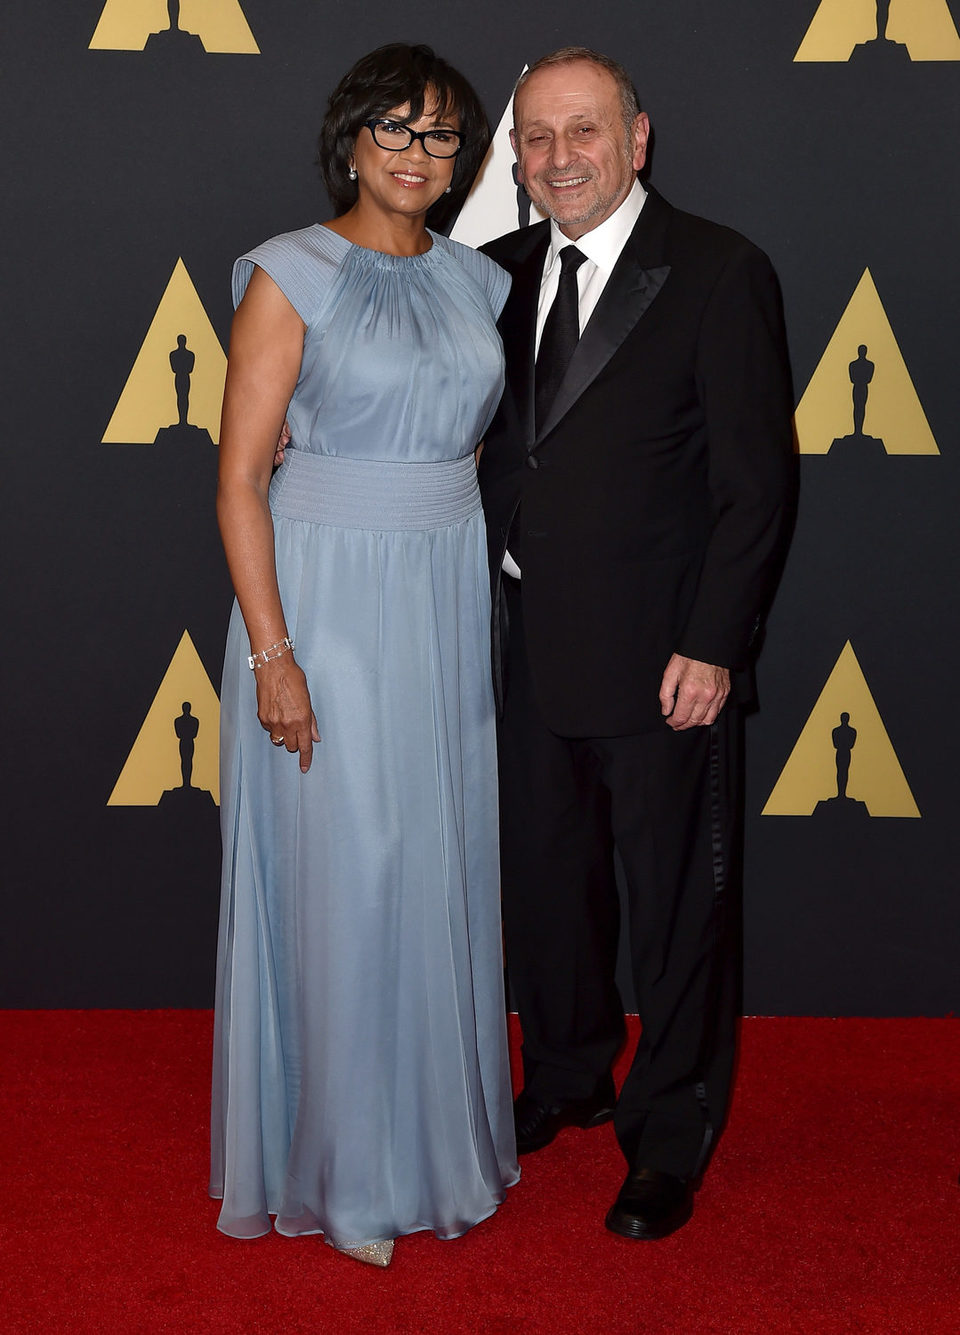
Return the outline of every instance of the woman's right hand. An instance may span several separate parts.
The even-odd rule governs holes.
[[[275,746],[283,745],[289,753],[299,752],[301,773],[306,773],[310,768],[313,746],[321,740],[311,702],[305,674],[289,652],[255,669],[257,689],[258,719]]]

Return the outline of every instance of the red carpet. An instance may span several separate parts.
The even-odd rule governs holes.
[[[730,1125],[687,1228],[659,1243],[632,1243],[607,1234],[601,1220],[620,1183],[622,1167],[611,1129],[565,1133],[548,1149],[523,1161],[523,1178],[496,1216],[453,1243],[421,1235],[399,1241],[393,1267],[382,1273],[338,1257],[316,1238],[231,1241],[215,1231],[217,1205],[205,1196],[210,1015],[196,1012],[8,1012],[2,1015],[0,1114],[4,1162],[0,1321],[9,1332],[269,1332],[273,1335],[351,1335],[355,1332],[638,1335],[960,1332],[960,1020],[753,1019],[745,1022],[738,1093]]]

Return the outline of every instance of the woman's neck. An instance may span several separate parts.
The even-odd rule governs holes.
[[[324,225],[352,243],[368,249],[403,257],[420,255],[431,249],[432,240],[426,228],[424,214],[409,217],[364,209],[359,202],[348,211]]]

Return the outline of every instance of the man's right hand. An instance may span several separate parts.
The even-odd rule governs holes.
[[[285,449],[291,438],[291,432],[287,421],[284,420],[273,461],[273,467],[279,467],[284,461],[285,453]]]

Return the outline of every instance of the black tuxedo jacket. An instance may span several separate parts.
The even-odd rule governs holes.
[[[672,652],[735,670],[746,667],[762,613],[775,584],[792,503],[792,396],[778,283],[767,257],[741,235],[673,208],[650,187],[644,208],[579,342],[543,430],[534,428],[534,340],[540,280],[549,238],[549,223],[523,228],[482,248],[513,277],[512,288],[500,321],[507,366],[506,389],[480,458],[479,474],[488,530],[494,606],[494,669],[499,691],[503,689],[504,604],[501,595],[501,560],[519,503],[523,545],[522,594],[525,637],[537,699],[548,727],[565,736],[617,736],[663,726],[657,692]]]

